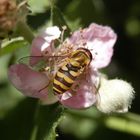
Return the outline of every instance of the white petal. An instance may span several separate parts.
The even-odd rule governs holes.
[[[50,49],[51,49],[51,47],[49,48],[49,47],[50,45],[50,43],[46,42],[45,41],[43,45],[42,43],[41,50],[41,52],[45,51],[47,47],[48,50],[48,48]],[[51,52],[52,51],[50,51],[50,52]]]
[[[45,30],[46,36],[44,38],[46,41],[51,42],[51,41],[60,37],[61,32],[57,26],[52,26],[54,27],[49,27]]]

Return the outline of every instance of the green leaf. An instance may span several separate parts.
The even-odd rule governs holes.
[[[55,128],[56,128],[60,121],[62,116],[63,110],[60,106],[59,107],[57,103],[52,105],[46,106],[39,106],[37,114],[35,121],[35,126],[34,130],[32,134],[31,140],[55,140],[56,136]]]
[[[49,6],[50,8],[50,5],[49,0],[40,0],[42,1],[36,0],[28,0],[28,3],[32,12],[35,13],[41,13],[45,11],[45,9],[46,11]]]
[[[70,29],[67,24],[65,20],[63,15],[58,7],[54,6],[52,6],[51,11],[51,18],[53,26],[54,25],[58,25],[56,26],[60,27],[61,30],[63,26],[66,26],[67,28],[64,35],[64,38],[68,36],[69,36],[70,32]]]
[[[14,39],[10,40],[12,41],[7,42],[4,44],[3,45],[0,49],[0,56],[6,55],[6,54],[14,52],[16,49],[27,46],[28,44],[26,41],[21,38],[18,38]]]
[[[62,108],[58,106],[58,104],[51,105],[47,106],[39,106],[38,101],[38,100],[30,98],[25,98],[27,99],[22,100],[16,107],[8,112],[6,116],[5,114],[5,118],[0,120],[0,125],[1,139],[10,140],[10,139],[13,140],[55,140],[56,136],[55,129],[59,123],[62,116]]]
[[[61,131],[64,133],[66,133],[74,135],[80,139],[80,140],[83,139],[88,139],[88,136],[92,134],[97,130],[98,126],[98,122],[97,122],[93,120],[91,120],[85,117],[86,118],[82,117],[84,118],[75,115],[66,113],[65,115],[65,119],[61,122],[60,127]],[[68,126],[70,127],[67,127]]]
[[[32,129],[33,131],[34,123],[34,117],[36,112],[36,108],[38,104],[38,100],[29,98],[25,98],[27,99],[22,100],[18,105],[7,114],[3,120],[0,120],[0,130],[1,134],[0,138],[6,140],[30,140]]]

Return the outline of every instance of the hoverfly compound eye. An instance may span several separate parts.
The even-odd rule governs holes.
[[[76,50],[79,50],[85,53],[90,59],[91,61],[92,59],[92,55],[89,49],[85,48],[79,48]]]

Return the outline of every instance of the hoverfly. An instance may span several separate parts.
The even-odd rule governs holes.
[[[71,89],[76,80],[86,71],[92,59],[92,55],[90,51],[88,49],[84,48],[78,48],[78,49],[74,51],[68,55],[64,56],[49,56],[45,57],[39,56],[30,56],[29,58],[33,59],[36,61],[37,59],[37,64],[36,62],[32,65],[33,64],[28,65],[33,69],[38,71],[47,72],[47,76],[48,74],[50,78],[50,82],[48,83],[52,83],[53,92],[56,94],[62,94],[67,91]],[[22,57],[19,61],[20,63],[24,63],[24,61],[27,57],[23,58]],[[55,70],[55,74],[53,76],[52,74]],[[50,85],[46,85],[43,89],[47,87]],[[39,89],[40,92],[42,89]],[[59,65],[60,64],[62,65]]]

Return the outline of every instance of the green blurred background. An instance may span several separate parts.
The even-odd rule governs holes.
[[[140,102],[140,85],[139,87],[140,81],[140,0],[78,0],[57,0],[56,4],[60,9],[63,13],[68,24],[72,31],[81,27],[87,27],[90,23],[94,22],[99,24],[111,26],[117,34],[118,38],[114,48],[114,53],[113,58],[111,64],[103,71],[111,78],[121,78],[131,83],[136,91],[136,96],[131,108],[130,111],[134,113],[140,114],[140,108],[139,110]],[[10,62],[14,59],[14,55],[22,57],[25,56],[26,49],[21,48],[13,55],[10,54],[2,56],[0,59],[0,124],[0,140],[26,140],[26,138],[22,139],[21,135],[29,135],[26,133],[24,134],[24,128],[26,128],[26,123],[30,122],[29,127],[27,124],[27,130],[31,128],[33,122],[31,117],[33,109],[34,101],[28,99],[25,101],[22,101],[24,97],[9,83],[7,76],[7,69]],[[67,113],[65,118],[57,129],[58,135],[57,140],[77,140],[110,139],[117,140],[119,139],[136,140],[140,139],[140,137],[109,129],[103,126],[98,124],[98,122],[82,117],[79,115],[74,115],[71,113]],[[35,32],[50,24],[50,7],[47,0],[43,0],[39,2],[36,0],[30,0],[32,7],[36,14],[28,16],[28,23]],[[90,109],[86,111],[86,113],[98,115],[98,112],[94,109]],[[23,134],[18,133],[18,129],[22,127],[23,129],[19,131]],[[26,102],[29,103],[30,100],[30,106],[26,106]],[[29,112],[25,111],[27,107],[29,110]],[[27,46],[27,43],[23,44]],[[27,113],[25,115],[24,111]]]

